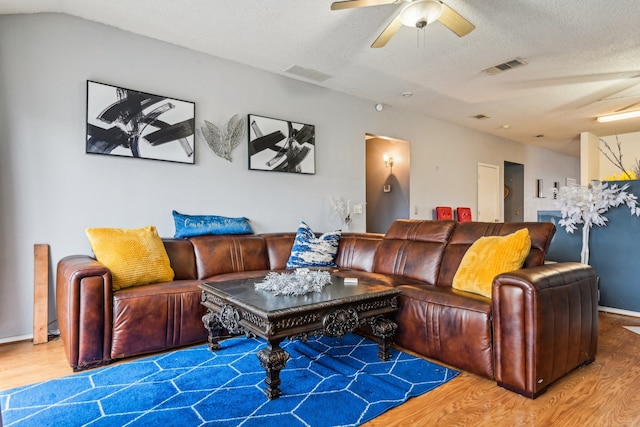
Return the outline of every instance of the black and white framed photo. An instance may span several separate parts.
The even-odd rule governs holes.
[[[315,174],[315,126],[306,124],[270,118],[254,115],[248,115],[249,139],[249,169],[254,170],[275,171],[308,174]]]
[[[140,158],[195,164],[195,155],[194,131],[195,127],[195,103],[123,88],[91,81],[87,81],[87,104],[86,149],[87,153]]]

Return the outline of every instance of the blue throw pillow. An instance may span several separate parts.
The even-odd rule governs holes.
[[[196,215],[186,215],[178,213],[174,209],[173,214],[175,225],[175,238],[181,238],[201,235],[222,234],[253,234],[253,230],[249,224],[248,219],[243,217],[237,218],[231,218],[220,216]]]
[[[335,260],[338,251],[341,232],[340,230],[326,233],[316,238],[314,233],[305,222],[301,222],[297,231],[291,253],[286,266],[287,269],[303,268],[308,267],[336,267]]]

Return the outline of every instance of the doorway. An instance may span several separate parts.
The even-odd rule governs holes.
[[[504,164],[504,216],[505,222],[523,222],[524,214],[524,165],[522,164],[505,161]]]
[[[499,177],[500,173],[499,166],[481,163],[478,163],[478,218],[477,220],[481,222],[499,222],[502,215],[500,209],[501,186]]]
[[[366,231],[374,233],[386,233],[393,221],[401,218],[408,219],[410,214],[409,188],[410,184],[410,146],[407,141],[367,134],[366,139]]]

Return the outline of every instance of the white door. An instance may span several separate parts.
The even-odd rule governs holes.
[[[500,182],[500,172],[498,166],[480,163],[478,163],[478,206],[477,221],[484,222],[501,222],[500,197],[502,194]]]

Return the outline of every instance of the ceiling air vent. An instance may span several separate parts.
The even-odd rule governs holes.
[[[302,67],[297,65],[294,65],[289,68],[285,70],[285,72],[293,75],[317,82],[322,82],[332,77],[329,75],[316,70],[311,69]]]
[[[527,64],[526,62],[519,58],[515,58],[515,59],[501,63],[483,70],[482,71],[490,75],[495,75],[511,69],[516,68],[523,66]]]

